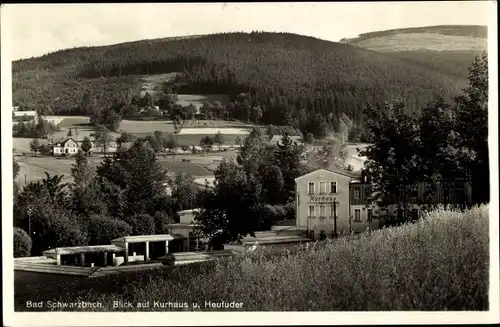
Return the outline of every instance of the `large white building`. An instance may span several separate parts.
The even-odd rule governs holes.
[[[348,172],[320,169],[296,178],[296,227],[307,231],[309,237],[314,239],[328,237],[341,233],[362,232],[368,229],[378,229],[382,221],[390,217],[402,218],[404,209],[398,204],[392,204],[380,209],[373,200],[372,185],[364,182],[357,176]],[[421,182],[411,186],[406,186],[408,197],[407,211],[413,220],[420,216],[423,209],[430,204],[458,204],[471,203],[471,188],[470,184],[461,180],[443,181],[432,187],[431,183]]]

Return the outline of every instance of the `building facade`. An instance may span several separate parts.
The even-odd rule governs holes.
[[[349,230],[350,223],[349,218],[350,207],[349,186],[351,182],[356,181],[352,176],[324,169],[320,169],[296,178],[296,226],[302,228],[306,228],[308,232],[308,236],[315,239],[319,238],[332,237],[335,233],[339,234]]]
[[[183,210],[178,212],[179,218],[179,223],[168,224],[169,231],[171,235],[175,235],[177,240],[175,244],[175,252],[202,251],[208,250],[209,243],[208,239],[200,237],[195,234],[195,216],[199,209],[191,209],[187,210]]]
[[[54,156],[69,155],[75,155],[77,154],[79,150],[79,146],[77,142],[73,139],[72,138],[68,138],[68,139],[62,142],[57,142],[53,144],[53,152]]]
[[[463,180],[443,181],[436,183],[421,182],[411,186],[407,186],[401,190],[400,199],[406,198],[406,202],[396,200],[390,204],[379,208],[378,204],[373,200],[374,194],[371,184],[363,182],[358,178],[345,172],[338,172],[324,169],[320,169],[296,178],[296,227],[307,229],[309,237],[314,239],[330,237],[337,233],[363,232],[369,229],[378,229],[383,221],[390,219],[402,219],[406,208],[407,217],[411,219],[417,219],[421,216],[423,211],[434,205],[445,205],[450,204],[459,205],[471,203],[471,185]]]

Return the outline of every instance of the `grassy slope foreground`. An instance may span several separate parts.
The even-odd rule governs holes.
[[[358,37],[340,40],[341,42],[363,48],[385,53],[392,56],[423,64],[435,70],[461,77],[468,77],[467,69],[474,58],[487,48],[487,26],[475,26],[445,25],[439,26],[399,29],[367,33],[359,35]]]
[[[93,280],[60,282],[55,281],[29,285],[16,283],[16,310],[25,310],[25,300],[101,301],[105,310],[111,310],[112,301],[150,302],[150,310],[177,310],[165,308],[153,308],[153,301],[198,303],[203,307],[204,301],[243,302],[243,310],[261,311],[304,310],[336,311],[341,310],[488,310],[489,267],[488,206],[481,206],[464,213],[440,210],[434,211],[415,224],[381,230],[355,238],[347,238],[316,245],[298,252],[270,258],[257,255],[220,261],[195,267],[180,267]]]
[[[147,40],[101,47],[78,48],[60,51],[36,58],[21,60],[13,62],[13,97],[16,104],[50,107],[55,114],[88,114],[89,100],[83,100],[85,94],[90,95],[100,107],[108,106],[115,98],[127,100],[141,92],[144,76],[177,72],[182,73],[177,85],[178,93],[203,94],[228,94],[233,101],[240,92],[249,92],[252,104],[260,104],[264,114],[261,122],[281,125],[288,116],[307,124],[306,116],[322,120],[330,114],[337,118],[343,113],[356,120],[360,118],[361,108],[367,103],[383,102],[403,98],[413,107],[420,107],[438,96],[450,97],[457,94],[466,83],[465,79],[437,71],[417,62],[411,62],[369,50],[310,37],[284,33],[228,33],[202,36],[196,38]]]

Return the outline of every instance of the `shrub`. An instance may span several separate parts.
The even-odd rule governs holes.
[[[14,257],[25,257],[30,256],[32,244],[32,241],[30,237],[23,229],[16,227],[14,229],[13,239],[14,245]]]
[[[103,215],[92,215],[89,219],[88,234],[89,242],[88,240],[89,245],[93,245],[110,244],[113,239],[123,236],[131,235],[133,231],[132,226],[123,221],[119,220],[115,218]]]

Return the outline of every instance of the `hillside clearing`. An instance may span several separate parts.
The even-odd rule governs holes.
[[[146,92],[152,95],[156,94],[157,90],[161,88],[164,83],[168,83],[173,81],[177,75],[181,73],[177,73],[172,73],[158,74],[150,75],[146,75],[139,77],[142,83],[140,95],[143,96]]]
[[[85,280],[43,282],[24,285],[18,282],[14,288],[21,290],[15,297],[15,308],[22,311],[39,309],[26,309],[26,301],[56,300],[61,302],[86,301],[100,301],[103,305],[100,311],[111,311],[113,301],[131,301],[135,303],[166,299],[180,303],[193,303],[200,299],[209,299],[213,302],[242,302],[244,311],[338,311],[437,310],[488,310],[489,268],[488,206],[474,208],[465,213],[441,210],[434,211],[416,223],[332,241],[319,242],[294,254],[284,253],[278,257],[264,257],[258,253],[240,258],[223,259],[193,267],[179,267]],[[178,309],[166,307],[154,308],[144,309],[134,307],[126,310],[138,311],[143,310],[166,311]],[[203,305],[197,309],[190,307],[181,310],[208,310]]]
[[[382,36],[360,41],[351,42],[351,43],[361,47],[381,52],[387,52],[413,50],[418,50],[423,49],[437,51],[447,50],[448,51],[481,51],[487,48],[487,39],[481,38],[475,38],[467,36],[446,35],[431,33],[413,33],[411,34],[402,34]]]
[[[180,105],[185,106],[193,105],[198,108],[202,106],[205,102],[210,104],[217,101],[224,105],[229,104],[229,96],[222,94],[178,94],[178,100],[176,103]]]

